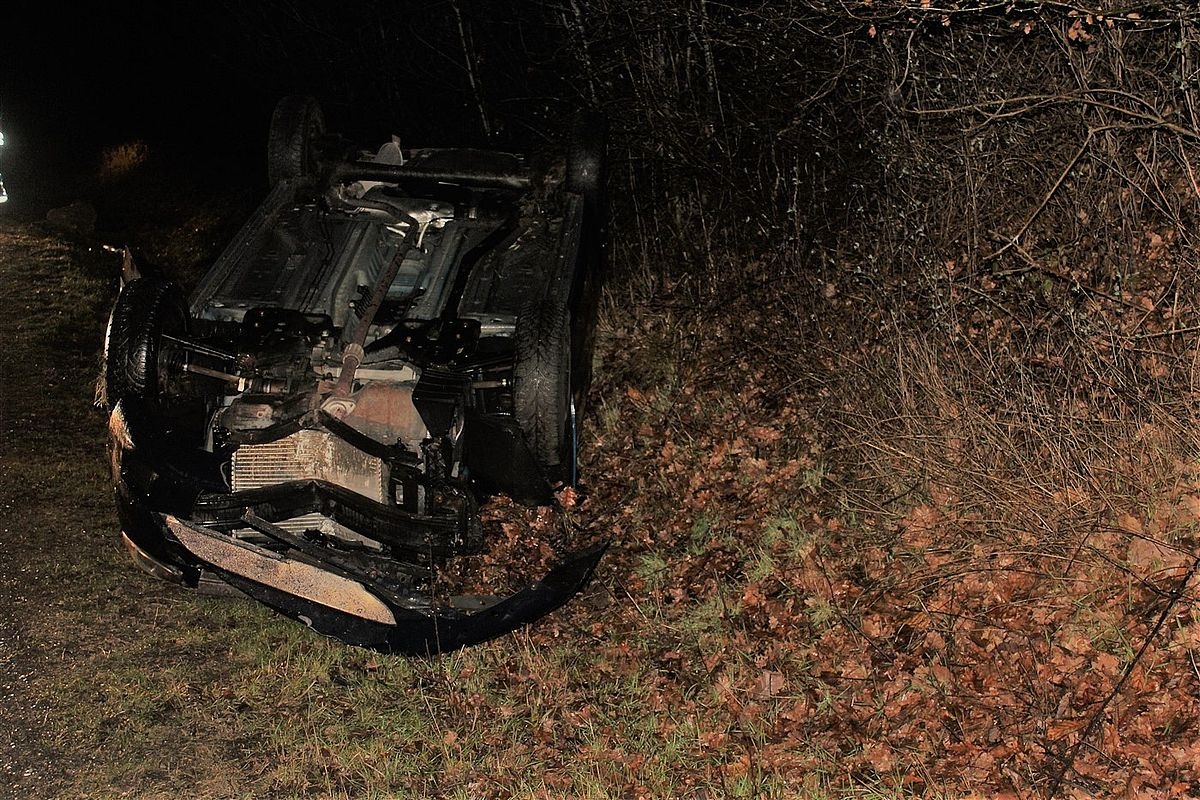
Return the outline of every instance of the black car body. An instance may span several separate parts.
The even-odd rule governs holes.
[[[375,152],[354,152],[324,132],[320,110],[309,97],[281,100],[272,123],[267,159],[274,189],[185,301],[173,284],[127,266],[106,339],[103,387],[111,418],[113,472],[123,535],[136,561],[153,573],[195,587],[211,577],[345,642],[397,653],[437,652],[494,637],[536,619],[565,602],[585,584],[603,552],[597,545],[566,555],[550,572],[510,597],[434,599],[429,590],[433,572],[450,558],[482,552],[485,545],[477,504],[500,492],[526,504],[551,504],[554,486],[576,481],[576,423],[590,380],[590,340],[605,252],[602,133],[593,120],[575,124],[564,163],[476,149],[402,151],[393,140]]]

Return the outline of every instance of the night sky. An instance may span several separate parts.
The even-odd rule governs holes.
[[[134,140],[182,152],[207,150],[197,161],[207,165],[217,155],[244,159],[245,142],[233,135],[238,129],[264,131],[270,114],[269,86],[259,87],[256,81],[236,79],[220,47],[212,47],[216,31],[230,22],[220,9],[207,16],[181,5],[125,2],[64,8],[45,4],[8,21],[0,39],[0,118],[7,140],[0,162],[13,201],[10,213],[31,216],[44,211],[43,205],[71,200],[73,185],[94,170],[103,147]]]
[[[69,129],[89,140],[115,139],[137,133],[155,136],[179,123],[211,123],[222,112],[244,106],[255,96],[254,80],[238,80],[222,62],[222,51],[229,48],[218,32],[232,23],[219,4],[212,4],[209,14],[174,3],[124,3],[87,4],[54,15],[48,5],[8,28],[3,43],[7,65],[1,77],[5,115],[25,119],[40,132]]]
[[[13,216],[40,216],[48,205],[71,201],[83,178],[94,173],[103,148],[137,139],[179,164],[214,179],[262,181],[266,134],[274,102],[287,93],[315,94],[325,109],[328,127],[368,145],[397,132],[410,144],[478,144],[481,136],[475,105],[466,80],[460,41],[447,3],[366,2],[350,5],[278,1],[256,2],[159,3],[123,0],[69,7],[39,4],[7,12],[0,34],[0,121],[9,143],[0,154],[0,168],[13,199],[4,212]],[[472,6],[477,16],[472,44],[487,54],[484,80],[501,133],[490,143],[507,146],[506,135],[534,130],[540,123],[527,124],[528,104],[501,95],[554,94],[554,88],[519,85],[537,81],[537,57],[528,50],[538,38],[537,24],[513,22],[507,9]],[[557,110],[545,102],[532,112],[552,120]],[[519,122],[505,125],[505,113]],[[511,26],[524,25],[516,37]]]

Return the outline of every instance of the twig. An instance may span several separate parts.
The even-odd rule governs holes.
[[[1164,331],[1136,335],[1125,337],[1132,340],[1146,340],[1200,331],[1200,326],[1189,326],[1189,327],[1173,329]]]
[[[1068,772],[1072,769],[1079,752],[1098,726],[1103,714],[1111,702],[1119,693],[1162,628],[1175,605],[1183,594],[1185,588],[1200,566],[1200,556],[1197,556],[1172,593],[1151,630],[1147,635],[1137,653],[1129,663],[1112,689],[1093,714],[1082,734],[1063,761],[1062,765],[1047,793],[1047,800],[1051,800],[1057,795]]]
[[[596,76],[591,57],[589,41],[586,35],[582,11],[577,0],[569,0],[574,19],[574,33],[580,45],[580,52],[588,84],[589,98],[594,106],[598,104],[598,96],[596,88]]]
[[[1200,139],[1200,132],[1170,121],[1158,113],[1127,108],[1083,95],[1061,94],[1057,95],[1028,95],[956,106],[926,109],[906,107],[905,112],[921,116],[951,115],[969,112],[985,114],[989,122],[1029,113],[1048,105],[1079,103],[1107,110],[1142,121],[1146,127],[1162,129],[1193,140]],[[1118,95],[1152,108],[1147,101],[1118,90],[1086,89],[1088,93],[1106,93]],[[1003,107],[1012,103],[1023,103],[1027,104],[1005,112]]]
[[[1017,232],[1000,249],[983,259],[985,262],[996,258],[1012,247],[1017,247],[1019,252],[1018,240],[1028,229],[1060,187],[1070,172],[1093,141],[1094,131],[1090,130],[1080,147],[1069,161],[1058,178],[1037,206]],[[1035,268],[1043,269],[1034,263]]]
[[[467,34],[462,15],[457,0],[451,0],[451,8],[455,17],[464,57],[464,64],[470,87],[475,100],[485,138],[491,139],[491,128],[486,111],[480,86],[475,73],[475,53]]]
[[[1042,274],[1077,287],[1081,290],[1097,297],[1131,308],[1142,310],[1141,306],[1122,298],[1085,285],[1070,276],[1057,271],[1040,263],[1022,247],[1015,243],[1015,239],[993,255],[998,255],[1006,249],[1011,246],[1020,258],[1026,262],[1032,269]]]

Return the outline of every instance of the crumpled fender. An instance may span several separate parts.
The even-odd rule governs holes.
[[[206,453],[192,455],[200,462],[180,465],[181,455],[159,431],[150,413],[124,413],[125,399],[114,412],[113,467],[122,526],[129,544],[152,561],[181,573],[184,584],[195,586],[200,574],[211,572],[245,594],[323,634],[353,644],[392,654],[421,655],[443,652],[495,638],[533,622],[565,604],[587,584],[608,546],[605,542],[569,554],[538,581],[506,598],[489,598],[475,610],[433,604],[433,599],[416,593],[401,598],[362,577],[329,565],[318,565],[241,541],[189,519],[201,497],[222,495]]]
[[[539,619],[566,603],[587,584],[607,547],[607,542],[591,546],[566,556],[540,580],[522,590],[474,612],[455,608],[434,606],[428,598],[413,596],[400,602],[362,580],[337,573],[263,549],[169,515],[160,515],[166,529],[188,552],[240,591],[285,615],[300,620],[317,631],[346,642],[392,654],[421,655],[443,652],[495,638]]]

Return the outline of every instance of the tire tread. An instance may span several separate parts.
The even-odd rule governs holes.
[[[306,177],[310,169],[310,150],[315,136],[324,132],[324,120],[320,107],[314,98],[302,95],[291,95],[280,100],[273,113],[268,139],[268,181],[273,186],[282,180]]]
[[[530,306],[519,316],[515,334],[514,399],[514,413],[535,457],[543,467],[555,467],[564,463],[566,430],[570,399],[570,312],[564,304],[551,302]]]
[[[106,343],[104,379],[104,393],[110,408],[123,397],[134,396],[150,399],[157,395],[159,387],[157,362],[159,337],[165,325],[181,322],[186,316],[181,295],[173,283],[153,278],[142,277],[128,283],[122,290],[112,311]]]

